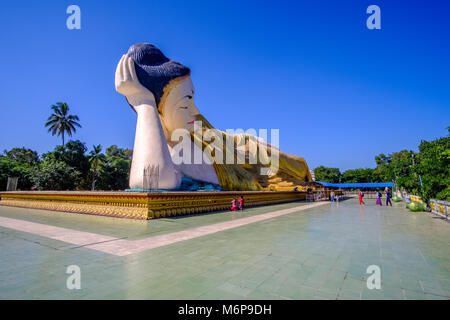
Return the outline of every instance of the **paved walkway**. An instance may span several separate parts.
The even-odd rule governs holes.
[[[427,213],[411,213],[398,203],[392,208],[369,205],[360,209],[355,200],[338,203],[294,203],[249,209],[240,214],[227,212],[147,221],[138,221],[28,209],[0,207],[0,299],[90,299],[94,298],[165,299],[450,299],[450,224]],[[367,268],[372,264],[381,268],[382,289],[369,290],[366,284]],[[68,290],[66,268],[70,265],[78,265],[81,270],[81,290]]]
[[[194,228],[189,228],[185,230],[146,238],[138,240],[130,240],[115,238],[97,234],[79,231],[37,223],[22,220],[0,217],[0,227],[4,227],[62,241],[79,246],[100,251],[118,256],[123,256],[160,247],[175,243],[192,239],[235,228],[249,224],[312,208],[327,204],[324,202],[312,203],[314,204],[303,205],[295,207],[247,217],[242,217],[237,219]]]

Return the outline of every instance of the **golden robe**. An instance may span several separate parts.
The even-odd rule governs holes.
[[[293,190],[296,186],[300,189],[303,182],[313,181],[306,161],[301,157],[295,156],[279,151],[279,159],[278,170],[268,175],[261,174],[261,168],[268,166],[259,163],[253,164],[249,164],[249,150],[260,150],[256,148],[262,148],[266,150],[270,153],[273,147],[270,144],[264,145],[259,142],[249,134],[244,133],[232,135],[235,143],[234,146],[245,144],[245,159],[242,159],[242,154],[236,148],[229,150],[223,142],[223,154],[225,159],[227,153],[229,157],[235,158],[234,164],[222,164],[216,163],[210,158],[212,162],[218,178],[220,186],[225,190],[236,191],[234,190],[247,191],[282,191]],[[209,149],[208,154],[214,156],[215,152],[209,141],[206,141],[194,133],[192,136],[193,141],[199,146],[201,146],[203,151]],[[202,134],[208,129],[215,129],[202,115],[197,115],[196,121],[202,121]],[[229,134],[217,130],[222,136],[222,142],[226,139]],[[245,163],[240,164],[236,161],[239,157]]]

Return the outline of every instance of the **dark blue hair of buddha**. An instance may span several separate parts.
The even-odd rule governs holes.
[[[135,64],[136,75],[142,85],[154,94],[157,106],[159,107],[159,104],[164,93],[164,88],[169,84],[171,80],[181,77],[186,76],[190,74],[190,69],[187,67],[175,61],[168,59],[159,49],[152,45],[147,43],[139,43],[131,46],[128,51],[128,55],[132,58]]]

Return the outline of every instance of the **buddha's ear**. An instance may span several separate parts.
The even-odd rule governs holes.
[[[169,132],[168,133],[167,127],[165,122],[165,118],[163,114],[160,109],[159,107],[158,109],[158,113],[160,121],[162,127],[167,140],[170,140],[170,136],[168,136]]]

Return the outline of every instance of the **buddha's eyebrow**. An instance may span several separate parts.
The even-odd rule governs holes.
[[[177,103],[181,101],[185,98],[191,99],[194,97],[191,95],[187,95],[183,96],[183,97],[179,99]]]

